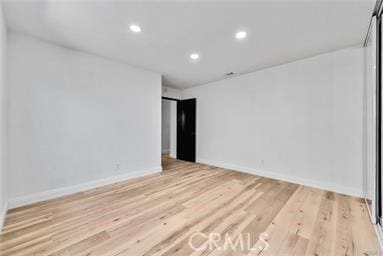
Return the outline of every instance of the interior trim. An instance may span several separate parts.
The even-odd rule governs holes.
[[[181,100],[177,99],[168,97],[161,97],[162,99],[167,100],[176,101],[177,102]]]
[[[83,183],[71,186],[64,187],[56,189],[49,190],[37,193],[18,197],[14,198],[8,200],[8,208],[11,209],[35,203],[68,195],[75,193],[80,192],[99,187],[111,184],[141,177],[153,174],[159,173],[163,170],[161,166],[159,167],[155,167],[144,170],[131,172],[124,174]]]
[[[369,35],[371,32],[371,25],[373,17],[379,15],[377,14],[381,14],[383,10],[383,4],[382,6],[383,0],[377,0],[375,4],[373,12],[371,17],[370,20],[369,26],[365,38],[363,45],[364,47],[366,46],[368,41]]]
[[[352,196],[360,198],[363,198],[363,189],[359,190],[352,187],[348,187],[340,186],[335,184],[319,182],[311,179],[296,177],[297,176],[283,175],[279,174],[272,171],[264,170],[248,167],[239,166],[231,164],[213,161],[205,159],[197,158],[197,163],[200,163],[218,167],[232,170],[246,173],[279,180],[301,185],[312,187],[324,190],[338,193]]]
[[[381,142],[382,144],[381,137],[381,120],[382,122],[381,113],[381,79],[381,21],[382,23],[381,15],[377,15],[376,24],[376,73],[376,77],[375,81],[376,85],[376,103],[375,107],[376,119],[375,125],[376,125],[375,131],[376,130],[375,152],[376,156],[375,159],[375,169],[376,173],[375,182],[375,194],[376,192],[375,201],[375,213],[379,222],[382,215],[381,208]]]
[[[8,208],[8,204],[7,201],[4,205],[4,206],[0,211],[0,235],[2,232],[2,230],[4,226],[7,212]]]

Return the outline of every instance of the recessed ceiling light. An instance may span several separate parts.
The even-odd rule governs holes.
[[[190,54],[190,59],[194,60],[198,60],[200,56],[199,55],[198,53],[194,53]]]
[[[140,26],[136,25],[132,24],[134,25],[130,25],[129,28],[131,31],[137,33],[142,31],[140,30],[142,30]]]
[[[247,37],[247,32],[245,31],[240,31],[236,33],[235,36],[236,38],[241,40]]]

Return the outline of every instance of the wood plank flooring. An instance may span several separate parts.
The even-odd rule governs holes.
[[[369,221],[367,209],[361,199],[289,183],[205,165],[185,162],[163,157],[164,172],[129,181],[117,183],[91,190],[19,208],[8,211],[5,226],[0,239],[0,255],[71,255],[93,256],[100,255],[120,256],[153,255],[211,255],[316,255],[378,255],[379,247],[375,232]],[[214,234],[222,239],[209,239],[208,234]],[[193,246],[201,250],[193,250],[190,245],[190,237]],[[227,246],[230,238],[234,246]]]

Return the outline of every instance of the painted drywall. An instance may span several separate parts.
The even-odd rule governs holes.
[[[175,99],[181,99],[182,97],[182,90],[176,89],[170,87],[162,86],[162,97],[165,97]]]
[[[177,158],[177,102],[175,101],[171,101],[170,104],[170,157],[175,158]]]
[[[185,90],[182,98],[197,98],[197,161],[296,182],[353,195],[362,196],[363,160],[363,105],[362,48],[348,48],[279,66]]]
[[[8,183],[7,158],[7,96],[6,98],[7,90],[6,72],[7,62],[7,32],[2,6],[2,1],[0,1],[0,232],[1,232],[7,208],[8,188],[9,188]]]
[[[165,84],[180,88],[199,85],[222,78],[227,72],[234,71],[238,74],[271,66],[360,43],[365,36],[376,0],[206,0],[140,0],[8,0],[6,6],[7,17],[10,28],[75,48],[122,60],[145,68],[163,73]],[[144,31],[139,35],[131,34],[127,27],[130,22],[137,22]],[[245,41],[238,42],[233,35],[240,29],[244,29],[249,33]],[[189,61],[188,55],[194,51],[200,52],[201,58],[197,65]]]
[[[162,154],[169,154],[170,152],[170,125],[171,105],[171,101],[167,100],[162,100],[162,133],[162,138],[161,142],[162,150]]]
[[[10,157],[10,201],[24,202],[22,198],[28,195],[45,195],[45,191],[56,191],[68,187],[78,187],[93,181],[113,180],[113,177],[136,176],[154,170],[160,171],[161,165],[161,79],[161,75],[132,67],[121,62],[117,62],[50,44],[12,31],[8,39],[10,98],[10,131],[9,135]]]

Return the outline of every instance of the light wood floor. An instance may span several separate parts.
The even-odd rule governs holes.
[[[0,255],[82,255],[86,256],[97,255],[212,255],[348,255],[378,255],[379,246],[365,206],[361,199],[284,182],[204,165],[184,162],[163,157],[164,172],[130,181],[123,182],[8,211],[4,232],[0,237]],[[193,245],[207,248],[201,251],[193,251],[189,244],[189,238],[197,231],[207,234],[216,233],[223,235],[228,234],[233,241],[241,237],[246,244],[249,237],[256,250],[248,250],[244,244],[244,250],[222,250],[223,240],[217,243],[217,247],[208,248],[208,240],[201,235],[193,237]],[[266,246],[266,241],[269,246],[266,250],[262,249]],[[263,241],[258,239],[261,233]]]

